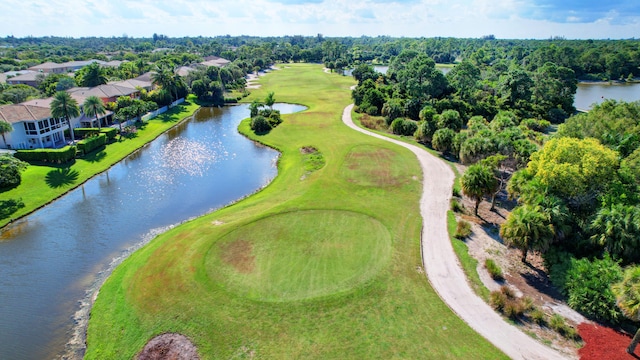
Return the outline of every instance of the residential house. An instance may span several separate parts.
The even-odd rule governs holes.
[[[47,74],[52,73],[63,74],[76,71],[85,66],[89,65],[93,63],[97,63],[101,65],[105,64],[106,62],[99,60],[92,59],[92,60],[73,61],[62,63],[47,62],[29,68],[29,70],[40,72]]]
[[[20,104],[15,104],[0,106],[0,119],[10,123],[13,127],[13,131],[5,134],[6,143],[0,144],[0,147],[14,149],[52,148],[64,146],[66,144],[64,136],[64,131],[68,127],[64,120],[52,117],[49,106],[34,105],[22,103]]]
[[[29,71],[6,79],[6,83],[10,85],[14,85],[21,84],[32,86],[37,88],[40,77],[42,77],[41,73],[33,71]]]
[[[203,62],[199,63],[200,64],[208,67],[209,66],[215,66],[221,68],[226,66],[231,63],[231,61],[226,59],[215,56],[207,56],[209,57],[205,57]]]
[[[77,87],[66,90],[73,97],[77,97],[77,99],[80,104],[89,96],[96,96],[102,99],[105,104],[109,102],[116,102],[118,97],[123,96],[128,96],[132,98],[139,98],[140,92],[137,88],[120,84],[104,84],[92,88],[82,87]]]

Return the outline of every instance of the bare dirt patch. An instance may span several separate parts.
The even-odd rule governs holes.
[[[249,241],[243,240],[238,240],[222,245],[222,253],[221,257],[224,262],[234,267],[238,272],[246,274],[253,273],[255,266],[255,256],[252,255],[253,246]]]
[[[173,333],[167,333],[155,337],[149,341],[135,359],[142,360],[199,360],[196,347],[188,338],[182,335]]]

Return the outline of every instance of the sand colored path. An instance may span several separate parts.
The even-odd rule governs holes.
[[[342,119],[345,124],[355,130],[380,139],[391,142],[409,149],[417,156],[423,170],[423,192],[420,203],[421,213],[423,218],[422,239],[422,257],[426,275],[432,286],[447,305],[472,328],[513,359],[538,359],[542,360],[565,359],[562,354],[538,342],[521,331],[516,327],[507,323],[493,309],[474,293],[470,286],[453,250],[447,230],[447,211],[449,210],[454,174],[447,164],[419,147],[389,138],[357,127],[353,122],[351,116],[353,105],[349,105],[344,110]]]

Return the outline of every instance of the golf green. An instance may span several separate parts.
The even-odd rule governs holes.
[[[232,293],[255,300],[264,301],[287,301],[314,298],[348,291],[374,277],[388,262],[391,252],[391,239],[388,230],[374,218],[355,212],[332,210],[306,210],[273,215],[251,223],[234,230],[222,238],[210,249],[206,261],[207,271],[210,278]]]

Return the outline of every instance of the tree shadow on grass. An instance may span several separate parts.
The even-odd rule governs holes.
[[[45,180],[49,187],[53,188],[57,188],[70,185],[75,183],[79,176],[79,172],[76,170],[72,170],[68,168],[61,168],[51,171],[46,175]]]
[[[9,217],[14,213],[25,206],[21,199],[15,200],[17,199],[11,199],[7,200],[0,200],[0,219],[5,219]]]

